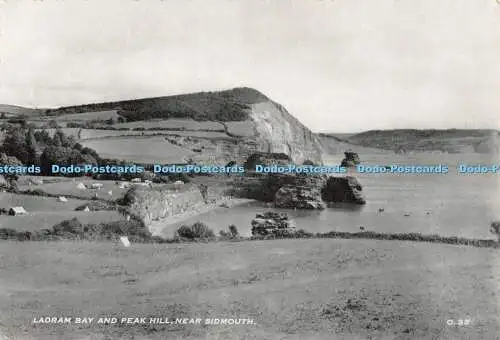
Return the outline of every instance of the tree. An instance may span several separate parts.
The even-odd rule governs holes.
[[[88,154],[84,154],[78,150],[66,147],[56,146],[47,146],[40,157],[40,165],[49,175],[52,164],[56,164],[66,166],[74,164],[97,164],[97,160]]]
[[[57,128],[59,127],[57,121],[53,120],[50,120],[48,123],[48,127],[51,128]]]
[[[39,130],[34,133],[34,135],[36,142],[43,143],[41,144],[49,145],[52,143],[52,139],[47,131],[48,130],[42,129],[44,130]]]
[[[60,135],[56,133],[53,137],[52,140],[52,146],[58,147],[62,147],[62,143]]]
[[[57,128],[55,133],[54,135],[54,139],[59,139],[61,146],[66,147],[72,147],[74,143],[74,139],[69,136],[65,135],[61,128]]]
[[[26,134],[25,144],[28,161],[29,158],[29,163],[33,164],[37,164],[37,156],[36,151],[37,149],[36,144],[36,140],[34,134],[34,130],[31,128],[29,128]]]
[[[26,146],[26,140],[24,134],[23,129],[16,127],[11,126],[7,131],[4,141],[1,147],[1,152],[5,153],[6,155],[15,157],[24,164],[29,162],[29,158]]]

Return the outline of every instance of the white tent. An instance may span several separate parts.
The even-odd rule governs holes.
[[[81,182],[77,184],[76,187],[78,189],[82,190],[86,189],[86,186],[82,183]]]
[[[59,196],[58,199],[59,202],[67,202],[68,200],[63,196]]]
[[[91,186],[92,189],[99,189],[103,187],[103,184],[101,183],[92,183]]]
[[[120,241],[124,247],[129,247],[131,245],[129,240],[127,236],[121,236],[120,239]]]
[[[120,182],[119,188],[122,189],[128,188],[130,185],[129,183],[123,182],[121,184]]]
[[[174,188],[179,189],[183,187],[184,183],[184,182],[179,180],[179,181],[174,182]]]
[[[109,192],[108,190],[108,195],[112,196],[113,194],[111,190]]]
[[[130,181],[136,183],[141,182],[141,179],[139,178],[134,178]]]
[[[23,215],[27,214],[26,209],[25,211],[24,207],[18,206],[14,207],[11,207],[9,210],[9,215],[14,216],[19,215]]]
[[[89,207],[87,205],[83,210],[83,211],[88,212],[90,211]]]

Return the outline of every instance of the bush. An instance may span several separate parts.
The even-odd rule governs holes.
[[[88,207],[90,211],[109,211],[116,210],[116,207],[112,204],[108,202],[101,201],[95,200],[90,201],[90,202],[80,205],[74,209],[76,210],[74,211],[81,211],[85,210],[86,207]]]
[[[230,230],[228,231],[220,230],[219,234],[222,239],[235,239],[240,237],[238,236],[240,236],[236,226],[234,225],[230,225],[228,229]]]
[[[77,218],[73,218],[70,220],[66,220],[59,223],[53,226],[53,228],[54,234],[59,235],[66,233],[76,234],[82,231],[82,225],[80,221],[79,222]]]
[[[234,225],[230,225],[229,228],[229,230],[232,236],[235,237],[239,236],[239,233],[236,226]]]
[[[35,189],[23,191],[25,192],[23,193],[34,196],[49,197],[50,195],[41,189],[39,188],[35,188]]]
[[[193,240],[196,239],[210,239],[215,237],[215,236],[212,230],[208,228],[208,226],[201,222],[197,222],[190,226],[182,225],[177,231],[177,235],[182,238],[185,238]]]
[[[191,227],[186,225],[182,225],[182,226],[178,228],[177,233],[178,236],[184,238],[190,239],[194,239],[194,236]]]

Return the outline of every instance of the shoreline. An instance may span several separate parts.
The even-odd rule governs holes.
[[[171,227],[175,224],[182,222],[194,217],[202,215],[209,212],[214,211],[218,209],[226,209],[253,202],[255,201],[254,199],[238,198],[229,198],[225,199],[220,199],[208,204],[201,202],[191,209],[180,214],[173,215],[154,222],[147,227],[150,232],[154,236],[166,237],[164,229]],[[222,203],[226,205],[225,207],[221,207]]]

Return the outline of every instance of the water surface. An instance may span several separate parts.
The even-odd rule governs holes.
[[[178,226],[201,221],[217,232],[222,229],[226,229],[231,224],[235,224],[242,235],[250,235],[250,222],[257,213],[271,210],[287,212],[298,227],[312,232],[345,231],[352,232],[359,231],[361,226],[366,230],[391,233],[414,232],[426,234],[439,234],[445,236],[458,236],[472,238],[494,238],[489,232],[489,225],[492,220],[500,218],[500,212],[497,175],[471,175],[457,174],[455,168],[458,163],[463,162],[474,164],[490,164],[494,162],[491,155],[471,154],[442,154],[421,153],[410,155],[401,155],[359,154],[364,164],[412,164],[419,165],[446,164],[451,168],[448,174],[357,174],[367,200],[367,204],[357,209],[330,207],[323,211],[272,209],[260,202],[228,209],[221,208],[165,228],[165,235],[171,235]],[[327,164],[339,164],[341,156],[328,158]]]

